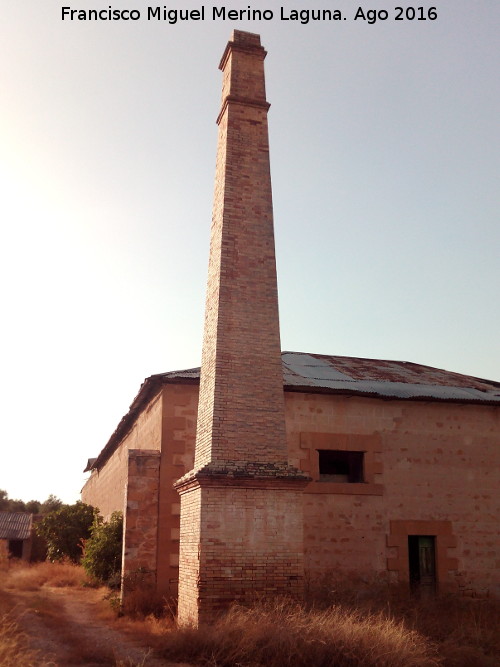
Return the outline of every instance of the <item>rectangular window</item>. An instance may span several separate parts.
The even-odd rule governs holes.
[[[347,483],[360,483],[364,482],[363,462],[364,458],[364,452],[358,451],[328,450],[318,450],[319,458],[319,480],[322,482]]]

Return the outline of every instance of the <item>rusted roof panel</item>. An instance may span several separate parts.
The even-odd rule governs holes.
[[[381,398],[445,400],[467,402],[487,402],[500,403],[500,383],[481,379],[414,363],[406,362],[288,352],[282,352],[284,385],[285,389],[292,389],[302,388],[306,391],[327,390],[337,393],[368,395]],[[161,375],[164,382],[199,380],[200,368],[170,372]]]
[[[8,512],[0,512],[0,539],[17,540],[26,540],[31,536],[32,520],[32,513]]]
[[[383,398],[444,400],[451,401],[500,403],[500,383],[480,379],[413,363],[405,362],[284,352],[282,356],[285,388],[302,387],[306,390],[323,389],[339,393],[369,395]]]
[[[441,401],[495,405],[500,405],[500,383],[408,362],[288,352],[282,352],[284,391],[323,392],[348,395],[356,395],[384,399]],[[175,371],[150,376],[143,383],[127,414],[123,418],[107,444],[95,460],[90,460],[86,470],[99,469],[130,429],[140,411],[161,389],[164,384],[175,383],[198,384],[200,376],[200,367],[185,370]]]

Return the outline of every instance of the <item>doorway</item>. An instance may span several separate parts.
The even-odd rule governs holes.
[[[427,596],[434,595],[436,591],[436,563],[435,536],[408,535],[408,542],[409,566],[410,585],[412,592],[421,596]]]
[[[9,540],[9,546],[8,544],[9,552],[9,557],[21,559],[23,554],[23,540]]]

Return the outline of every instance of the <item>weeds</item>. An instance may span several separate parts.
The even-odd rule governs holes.
[[[27,635],[21,631],[18,624],[11,613],[0,614],[0,664],[3,667],[42,667],[49,664],[41,658],[39,652],[30,649]]]
[[[291,601],[279,601],[247,608],[236,605],[222,618],[211,627],[183,628],[164,636],[165,645],[161,653],[164,658],[171,660],[181,660],[198,664],[212,664],[221,667],[241,666],[292,667],[351,667],[355,666],[376,667],[433,667],[441,664],[434,646],[415,631],[406,629],[403,625],[374,614],[366,616],[337,607],[321,610],[307,610]]]
[[[82,569],[77,565],[64,561],[52,563],[47,561],[40,563],[28,565],[22,562],[12,565],[7,572],[5,584],[7,588],[23,591],[34,591],[45,585],[56,587],[76,587],[85,584],[89,585],[90,581]]]

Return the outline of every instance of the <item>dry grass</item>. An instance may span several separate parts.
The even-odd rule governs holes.
[[[118,664],[111,648],[95,647],[83,638],[80,628],[66,617],[63,598],[55,599],[44,591],[44,587],[79,587],[86,582],[86,577],[83,569],[70,563],[53,563],[47,562],[30,565],[22,562],[14,562],[3,570],[0,591],[0,666],[5,667],[53,667],[56,663],[51,659],[45,659],[41,651],[30,649],[30,637],[42,633],[47,637],[54,637],[58,644],[64,646],[65,664],[91,664],[114,665]]]
[[[407,586],[392,584],[383,579],[361,579],[353,575],[340,579],[332,573],[308,583],[308,597],[310,603],[324,608],[332,604],[340,604],[347,609],[357,609],[366,614],[381,613],[386,617],[402,622],[409,628],[426,637],[436,644],[446,667],[500,667],[500,601],[492,599],[470,599],[451,594],[424,599],[419,599],[411,596]]]
[[[40,655],[39,652],[30,649],[28,637],[20,628],[13,611],[15,604],[14,600],[6,593],[0,590],[0,665],[3,667],[42,667],[47,664]]]
[[[141,621],[122,619],[126,630],[155,648],[166,659],[220,667],[239,666],[319,667],[326,665],[357,667],[385,666],[440,665],[444,667],[500,667],[500,601],[466,599],[451,595],[421,600],[411,597],[405,587],[390,585],[384,581],[335,580],[331,578],[320,581],[315,599],[311,594],[307,606],[301,606],[291,603],[260,604],[250,608],[234,607],[227,616],[210,628],[191,628],[175,629],[170,609],[164,618],[149,616]],[[141,618],[139,606],[135,611],[135,618]]]
[[[406,590],[383,581],[336,580],[327,577],[315,582],[316,590],[309,586],[309,602],[304,607],[289,601],[257,604],[250,608],[234,606],[227,615],[210,627],[177,629],[174,620],[175,608],[154,596],[148,581],[135,582],[126,608],[128,616],[116,620],[117,626],[157,652],[166,660],[215,667],[331,667],[498,667],[500,663],[500,602],[491,600],[471,600],[450,596],[420,601],[409,597]],[[42,590],[44,586],[80,586],[85,580],[83,569],[69,564],[40,563],[34,566],[18,565],[3,573],[4,590],[0,592],[0,665],[13,666],[45,665],[43,660],[29,649],[26,638],[8,613],[10,595],[29,595],[30,606],[49,631],[56,631],[66,645],[74,648],[75,656],[96,663],[130,667],[125,663],[119,663],[108,650],[92,651],[65,616],[63,608]],[[96,607],[93,614],[110,613]],[[159,606],[164,607],[164,615],[159,617]]]
[[[292,667],[401,667],[433,667],[441,664],[434,646],[415,631],[408,630],[401,624],[378,615],[363,615],[336,607],[323,610],[307,610],[291,601],[281,601],[270,604],[260,604],[250,608],[234,606],[227,615],[212,626],[196,630],[192,628],[177,629],[163,636],[162,656],[166,659],[223,667],[241,666]]]
[[[84,585],[91,585],[91,582],[81,567],[68,562],[60,562],[52,563],[48,561],[34,564],[28,564],[21,562],[13,563],[9,569],[5,571],[5,587],[21,591],[35,591],[45,585],[56,587],[76,587]]]
[[[29,648],[28,639],[25,633],[21,631],[16,621],[8,614],[0,614],[0,664],[3,667],[41,667],[47,663],[41,658],[38,651],[34,651]]]

